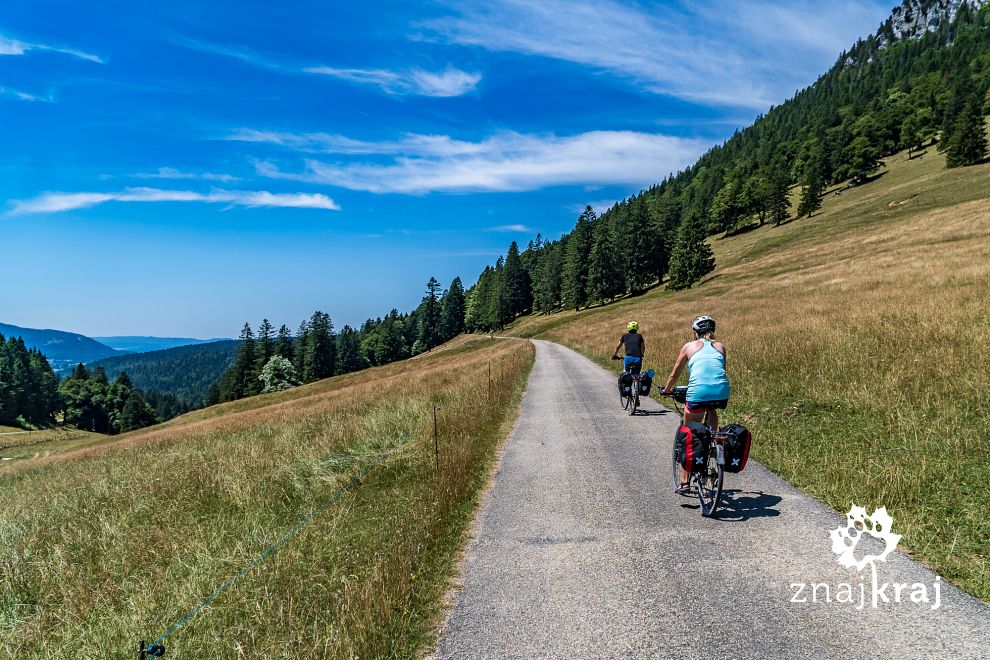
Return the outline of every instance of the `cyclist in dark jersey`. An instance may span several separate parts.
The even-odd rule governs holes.
[[[642,335],[638,331],[638,322],[633,321],[628,324],[626,333],[622,335],[613,352],[613,358],[618,359],[618,352],[620,348],[625,347],[624,370],[637,375],[640,372],[645,349],[645,341]]]

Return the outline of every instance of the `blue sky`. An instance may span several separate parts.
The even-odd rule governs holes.
[[[431,275],[445,284],[458,274],[468,283],[514,239],[525,245],[538,231],[552,238],[569,229],[584,203],[601,209],[693,162],[701,153],[816,78],[858,37],[871,33],[887,17],[893,1],[842,0],[826,3],[797,0],[625,3],[546,0],[539,2],[381,2],[371,3],[204,1],[86,3],[6,0],[0,14],[0,321],[100,335],[232,336],[246,319],[255,325],[264,317],[294,328],[316,308],[330,312],[337,326],[416,306]]]

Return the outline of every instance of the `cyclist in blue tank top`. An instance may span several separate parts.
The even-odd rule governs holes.
[[[662,393],[669,394],[676,383],[685,365],[689,367],[689,381],[684,416],[684,423],[701,422],[704,418],[706,411],[709,411],[709,426],[714,431],[718,429],[718,409],[726,407],[730,394],[730,386],[726,371],[726,350],[723,344],[714,340],[715,320],[707,316],[700,316],[693,322],[692,327],[696,338],[682,347]]]

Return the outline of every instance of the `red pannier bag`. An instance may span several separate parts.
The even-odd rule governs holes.
[[[738,424],[730,424],[720,429],[721,433],[725,434],[724,451],[725,462],[724,467],[724,472],[735,473],[741,472],[746,466],[751,445],[751,432],[745,427]]]
[[[690,472],[700,472],[705,468],[706,458],[712,439],[711,433],[707,426],[698,422],[693,422],[680,426],[675,437],[675,445],[679,463],[684,470]]]

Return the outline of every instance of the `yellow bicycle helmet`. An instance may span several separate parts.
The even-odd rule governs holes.
[[[631,332],[634,331],[638,330],[639,324],[635,321],[630,321],[627,326],[627,330]]]

